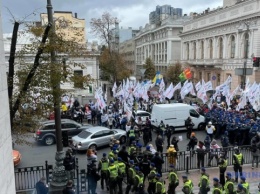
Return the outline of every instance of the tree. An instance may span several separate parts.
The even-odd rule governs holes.
[[[144,78],[147,79],[152,80],[156,74],[155,66],[152,61],[151,58],[147,58],[145,62],[145,66],[144,66],[146,70],[145,69]]]
[[[181,63],[178,62],[176,63],[175,64],[168,67],[167,70],[166,77],[168,81],[174,83],[172,84],[176,84],[180,82],[179,76],[182,72],[183,71]]]
[[[53,94],[51,84],[54,80],[51,80],[51,73],[58,70],[59,74],[52,79],[58,79],[64,82],[68,81],[69,82],[77,80],[82,80],[84,86],[89,84],[92,80],[90,75],[84,76],[75,76],[70,65],[78,66],[84,68],[82,64],[73,63],[73,58],[79,57],[89,57],[88,53],[83,49],[82,45],[77,44],[74,40],[68,40],[64,39],[65,36],[61,30],[52,35],[48,34],[51,24],[45,26],[38,27],[32,26],[27,26],[28,29],[22,33],[18,33],[20,37],[30,34],[31,43],[24,46],[20,51],[16,52],[13,60],[20,67],[15,71],[13,71],[13,75],[11,79],[11,74],[9,74],[8,80],[13,80],[12,82],[8,81],[9,92],[10,114],[11,128],[13,134],[19,134],[18,142],[22,141],[21,134],[29,128],[35,130],[35,126],[39,124],[39,120],[46,118],[48,113],[50,113],[53,108]],[[56,64],[52,65],[50,57],[50,51],[54,50],[58,53],[57,57]],[[53,35],[54,43],[50,44],[46,39]],[[63,59],[68,56],[72,61],[66,64]],[[32,64],[29,59],[34,59]],[[68,92],[63,90],[62,94]],[[59,25],[55,28],[59,29]],[[15,48],[15,45],[10,46]]]
[[[118,52],[118,46],[119,46],[117,30],[116,28],[119,21],[116,17],[111,16],[109,13],[106,12],[102,14],[101,18],[92,18],[90,23],[91,29],[91,33],[100,38],[101,42],[104,44],[101,51],[100,61],[101,77],[102,79],[107,80],[112,82],[122,80],[131,75],[131,70],[128,69],[126,64],[125,64],[123,56]]]

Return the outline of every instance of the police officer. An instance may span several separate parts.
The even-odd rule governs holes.
[[[193,184],[191,180],[190,181],[186,175],[184,175],[182,176],[183,182],[184,186],[183,184],[183,189],[182,190],[184,194],[191,194],[193,190]]]
[[[214,179],[213,177],[213,187],[212,194],[222,194],[222,186],[219,182],[219,179],[215,177]]]
[[[98,167],[98,171],[102,170],[101,171],[101,188],[103,191],[104,187],[104,180],[107,188],[108,191],[109,189],[107,179],[108,170],[109,162],[108,158],[106,156],[108,155],[105,153],[103,153],[103,157],[99,162]]]
[[[199,185],[198,185],[200,190],[199,193],[202,194],[207,194],[210,189],[209,186],[209,176],[210,175],[206,174],[206,170],[203,166],[201,169],[201,175]]]
[[[146,184],[145,183],[146,178],[150,172],[150,163],[149,159],[147,155],[144,155],[143,159],[141,160],[140,165],[141,170],[144,175],[144,183],[142,184]]]
[[[235,191],[234,193],[239,194],[246,194],[246,192],[242,184],[238,184],[237,189],[236,193]]]
[[[110,159],[110,166],[108,168],[108,172],[109,186],[110,194],[117,194],[117,183],[118,173],[119,175],[118,171],[118,167],[114,164],[114,160],[112,159]]]
[[[119,172],[119,175],[117,179],[117,182],[119,190],[118,194],[123,194],[122,187],[123,180],[125,176],[126,172],[126,166],[122,159],[123,158],[118,157],[118,163],[116,164],[118,168]]]
[[[155,179],[157,173],[156,168],[154,163],[151,163],[150,166],[150,173],[148,175],[148,180],[149,184],[148,186],[148,190],[147,190],[149,194],[154,194],[155,192],[156,180],[157,182],[156,177]]]
[[[244,161],[242,153],[241,154],[238,148],[239,147],[235,147],[234,150],[235,150],[235,154],[233,156],[233,165],[235,173],[235,182],[238,182],[238,170],[240,174],[240,178],[242,175],[242,166]]]
[[[134,186],[132,190],[133,191],[134,191],[138,194],[142,194],[144,193],[144,189],[143,180],[144,176],[142,172],[141,172],[139,167],[137,165],[135,168],[136,173],[134,179]]]
[[[187,135],[186,133],[187,139],[190,139],[191,134],[193,129],[194,123],[192,121],[191,117],[188,117],[185,121],[185,126],[187,130]]]
[[[166,190],[164,182],[161,178],[161,174],[157,173],[156,176],[156,181],[157,179],[156,183],[155,194],[166,194]]]
[[[226,175],[226,181],[224,187],[225,194],[233,194],[234,190],[234,179],[233,181],[232,176],[230,172],[227,172]]]
[[[246,177],[245,176],[241,176],[241,183],[246,193],[247,194],[249,194],[249,184],[250,183],[246,182]]]
[[[169,182],[168,189],[168,194],[175,194],[175,190],[176,188],[179,184],[179,180],[177,175],[176,172],[174,165],[170,165],[170,171],[168,177]]]
[[[162,135],[160,136],[164,139],[165,125],[163,121],[161,120],[160,124],[159,125],[159,133],[157,134]]]
[[[132,127],[129,131],[129,136],[128,134],[129,138],[129,145],[131,145],[133,141],[135,141],[136,136],[135,135],[135,131]]]
[[[225,155],[221,154],[218,161],[219,169],[219,174],[220,172],[219,177],[220,183],[223,187],[225,184],[225,174],[227,167],[227,161],[224,156]]]
[[[127,184],[126,193],[127,194],[129,194],[129,192],[134,184],[134,178],[136,173],[134,169],[134,162],[135,161],[131,160],[129,162],[129,167],[127,172],[128,176]]]

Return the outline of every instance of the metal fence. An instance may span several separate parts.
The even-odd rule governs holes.
[[[16,191],[20,191],[31,190],[35,188],[35,184],[39,181],[42,176],[46,177],[46,182],[51,182],[52,176],[53,166],[48,164],[47,160],[44,166],[39,166],[23,168],[19,168],[15,169],[15,175]],[[177,171],[187,171],[194,169],[198,169],[197,163],[198,161],[198,156],[196,151],[182,151],[177,153],[177,159],[175,167]],[[79,170],[78,165],[78,160],[76,157],[76,163],[74,175],[74,181],[76,192],[78,194],[81,192],[87,191],[87,174],[85,169]],[[252,160],[251,146],[242,146],[238,148],[243,155],[244,160],[244,164],[249,164]],[[218,152],[226,151],[226,155],[229,166],[232,165],[232,161],[234,152],[234,147],[229,147],[224,149],[219,149]],[[168,156],[165,152],[163,155],[164,162],[165,161],[163,165],[162,172],[168,172],[170,164],[169,163]],[[209,152],[204,155],[204,166],[206,167],[208,163],[209,159]],[[213,158],[211,162],[211,167],[217,167],[217,159]]]
[[[194,151],[180,151],[182,152],[177,152],[177,156],[176,165],[175,167],[177,171],[188,171],[194,169],[198,169],[198,154]],[[244,160],[244,164],[249,164],[253,161],[252,160],[251,146],[242,146],[238,148],[243,155]],[[234,147],[228,147],[226,148],[221,148],[217,150],[217,153],[221,153],[226,152],[226,158],[229,166],[233,165],[232,161],[233,159],[234,151]],[[168,172],[169,170],[169,165],[170,167],[168,155],[165,153],[163,154],[164,164],[162,170],[162,172]],[[210,151],[207,151],[204,157],[204,167],[207,167],[208,165],[209,160],[210,156]],[[217,157],[214,157],[210,163],[211,168],[212,167],[216,167],[218,166],[217,162]]]

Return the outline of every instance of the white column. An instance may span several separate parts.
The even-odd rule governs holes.
[[[219,48],[217,45],[217,39],[215,36],[213,39],[213,59],[217,58],[217,55]]]
[[[239,44],[240,46],[239,42],[240,36],[238,32],[236,34],[236,39],[235,52],[235,58],[238,59],[239,57]],[[229,52],[228,50],[227,53]],[[231,46],[232,48],[232,45]]]
[[[229,51],[228,53],[229,43],[227,39],[227,37],[225,34],[223,37],[223,59],[229,58],[228,57],[228,55]]]
[[[257,53],[253,51],[253,46],[254,34],[254,30],[250,30],[249,39],[250,39],[249,42],[249,47],[248,58],[251,58],[251,56],[253,53]],[[258,39],[257,41],[259,41]]]
[[[167,59],[166,63],[169,64],[172,59],[171,58],[171,41],[167,41]]]

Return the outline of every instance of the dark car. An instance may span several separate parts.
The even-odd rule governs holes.
[[[55,124],[54,120],[50,120],[48,121],[40,122],[40,126],[39,127],[37,131],[36,129],[34,136],[36,141],[38,141],[43,143],[46,145],[50,145],[54,144],[56,140],[55,131]],[[69,139],[71,139],[71,137],[77,135],[85,129],[92,127],[92,125],[85,124],[81,124],[69,119],[61,119],[61,128],[63,133],[67,132]]]

